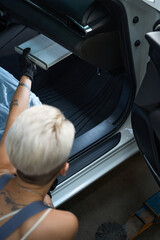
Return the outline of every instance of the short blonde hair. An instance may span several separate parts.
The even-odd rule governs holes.
[[[70,153],[74,138],[75,133],[75,129],[73,125],[70,121],[66,119],[60,110],[54,107],[46,105],[42,105],[40,106],[35,106],[28,109],[23,112],[17,117],[12,126],[11,126],[7,135],[5,143],[8,155],[11,162],[16,169],[20,171],[24,174],[30,176],[38,176],[46,174],[57,168],[67,161]]]

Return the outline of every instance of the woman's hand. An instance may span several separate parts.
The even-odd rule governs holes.
[[[21,72],[21,76],[25,76],[29,77],[31,81],[33,81],[35,73],[36,73],[36,64],[31,61],[28,56],[29,53],[31,49],[29,48],[25,48],[27,49],[24,49],[23,53],[20,57],[19,59]]]

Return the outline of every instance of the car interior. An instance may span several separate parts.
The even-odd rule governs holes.
[[[20,74],[18,55],[13,48],[39,34],[43,34],[72,52],[72,54],[53,66],[47,71],[38,68],[33,85],[32,91],[38,96],[43,104],[48,104],[60,108],[66,117],[72,121],[76,129],[76,136],[69,160],[70,168],[66,176],[62,178],[59,176],[59,183],[64,181],[115,147],[119,142],[121,138],[120,132],[118,131],[129,115],[135,98],[136,84],[126,13],[122,4],[118,1],[111,0],[105,1],[83,0],[79,1],[73,0],[53,0],[55,1],[47,0],[0,0],[0,66],[10,72],[18,79]]]

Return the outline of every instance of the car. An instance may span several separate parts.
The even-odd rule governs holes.
[[[4,68],[18,78],[19,74],[18,54],[14,52],[14,47],[40,34],[42,34],[53,40],[60,45],[69,50],[72,54],[51,67],[46,71],[38,68],[32,90],[40,99],[43,104],[48,104],[60,108],[64,115],[72,121],[76,129],[76,136],[69,160],[70,168],[66,176],[58,178],[58,185],[55,190],[51,191],[51,195],[54,192],[53,202],[56,207],[68,200],[115,167],[140,150],[144,156],[143,147],[141,142],[145,141],[143,137],[145,130],[144,128],[140,138],[138,134],[144,123],[138,119],[138,114],[136,108],[136,97],[144,78],[149,60],[149,43],[154,46],[155,40],[152,34],[145,38],[146,33],[150,32],[157,33],[159,24],[160,15],[158,1],[140,0],[66,0],[0,0],[0,66]],[[132,118],[132,125],[131,122],[131,114],[133,108]]]

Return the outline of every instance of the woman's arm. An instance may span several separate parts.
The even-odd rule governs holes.
[[[21,78],[10,105],[10,110],[4,133],[1,140],[0,145],[0,173],[8,173],[15,174],[16,172],[15,168],[12,166],[10,162],[6,151],[5,144],[5,139],[8,132],[15,119],[26,109],[28,108],[30,93],[32,82],[35,67],[33,68],[32,64],[28,59],[28,50],[27,53],[25,51],[21,58],[21,63],[23,63],[23,67],[22,72],[23,74]],[[29,70],[32,75],[28,74],[28,68]],[[27,61],[27,63],[25,66],[25,61]]]
[[[8,173],[15,174],[16,172],[15,168],[11,165],[11,164],[8,157],[5,146],[5,139],[8,132],[15,119],[18,117],[21,112],[28,108],[29,100],[31,85],[31,80],[26,76],[22,76],[20,80],[19,84],[16,90],[11,103],[10,106],[10,111],[6,125],[0,144],[0,173]]]

